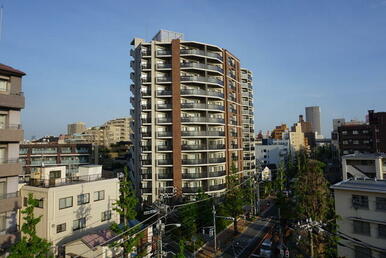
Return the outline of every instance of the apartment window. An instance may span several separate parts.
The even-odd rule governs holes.
[[[8,82],[5,80],[0,80],[0,91],[5,92],[7,91],[7,86]]]
[[[364,235],[370,236],[370,223],[368,222],[366,222],[354,220],[353,224],[354,228],[354,233]]]
[[[4,212],[5,213],[0,213],[0,232],[6,231],[6,213]]]
[[[363,144],[369,144],[370,143],[369,140],[363,140]]]
[[[352,204],[355,209],[361,208],[362,209],[367,209],[369,208],[368,201],[368,196],[354,195],[352,195]]]
[[[44,199],[42,198],[36,201],[39,201],[37,202],[37,206],[35,207],[39,208],[43,208]]]
[[[88,193],[84,194],[78,195],[77,202],[78,205],[86,204],[90,202],[90,195],[91,194]]]
[[[363,134],[368,134],[370,132],[367,130],[363,130]]]
[[[386,211],[386,198],[376,197],[376,210]]]
[[[111,219],[111,210],[107,210],[107,211],[102,212],[101,221],[103,221],[101,222],[106,221]]]
[[[356,130],[353,130],[352,133],[354,135],[358,135],[360,133]]]
[[[378,237],[381,238],[386,238],[386,225],[382,224],[378,224]]]
[[[59,209],[63,209],[68,208],[73,206],[73,197],[65,197],[67,198],[63,198],[59,199]]]
[[[372,257],[371,250],[372,249],[361,246],[355,246],[354,252],[355,254],[355,258]]]
[[[28,206],[28,199],[29,198],[25,197],[23,199],[23,206],[26,207]]]
[[[66,231],[66,223],[62,223],[62,224],[57,225],[57,233],[60,233]]]
[[[81,219],[74,220],[73,223],[73,231],[75,231],[86,227],[86,218],[79,218]]]
[[[358,145],[359,144],[359,140],[354,140],[353,143],[354,144]]]
[[[347,131],[342,131],[342,135],[347,135]]]
[[[342,145],[347,145],[348,143],[347,139],[346,141],[345,139],[342,143],[344,144]]]
[[[99,191],[94,192],[94,201],[104,200],[105,195],[105,191],[103,190]]]
[[[61,178],[61,171],[59,170],[55,171],[50,171],[49,175],[50,179],[56,179]]]

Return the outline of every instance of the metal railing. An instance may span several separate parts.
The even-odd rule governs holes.
[[[185,62],[186,63],[181,63],[180,66],[184,68],[200,68],[204,69],[217,71],[223,73],[223,69],[221,67],[214,65],[208,65],[201,63]]]
[[[160,137],[171,137],[172,136],[172,132],[170,131],[164,131],[160,132],[157,132],[157,136]]]
[[[213,171],[208,173],[209,177],[216,177],[225,176],[226,174],[226,172],[224,171]]]
[[[173,163],[172,159],[161,159],[157,160],[157,165],[172,165]]]
[[[204,50],[194,49],[181,49],[180,52],[182,54],[188,54],[199,55],[211,57],[215,58],[221,61],[223,60],[222,56],[220,54],[212,52],[207,51],[206,53]]]
[[[158,175],[158,179],[173,179],[173,174],[171,173],[159,173]]]
[[[151,123],[151,118],[141,118],[141,122],[144,123]]]
[[[152,161],[149,159],[145,159],[147,160],[141,160],[141,164],[144,165],[151,165]]]
[[[158,145],[157,148],[158,151],[170,151],[172,150],[172,146],[168,145]]]
[[[209,122],[215,123],[219,123],[223,124],[225,123],[224,119],[220,118],[216,118],[198,117],[182,117],[181,120],[181,122],[206,122],[211,123]]]
[[[171,55],[172,51],[171,53],[171,50],[157,50],[156,53],[158,55]]]
[[[156,66],[158,69],[171,68],[172,66],[172,64],[168,63],[160,63],[156,64]]]
[[[172,122],[172,118],[170,117],[164,117],[162,118],[157,118],[157,123],[171,123]]]
[[[172,91],[168,90],[157,90],[157,96],[159,96],[172,95]]]
[[[167,76],[159,76],[161,77],[156,77],[156,81],[159,82],[171,82],[171,77]]]
[[[197,89],[181,89],[181,95],[198,95],[211,96],[224,98],[224,94],[220,92],[207,90]]]
[[[182,145],[181,148],[183,150],[205,150],[207,148],[206,145],[200,144],[194,145],[194,144],[192,145]]]
[[[203,190],[202,187],[184,187],[182,188],[183,192],[188,193],[197,193]]]
[[[209,158],[209,163],[221,163],[225,162],[225,158]]]
[[[203,178],[207,178],[207,174],[205,173],[183,173],[182,176],[183,179],[192,179]]]
[[[187,165],[203,164],[206,164],[207,163],[206,159],[182,159],[182,164]]]
[[[223,81],[216,78],[211,77],[195,76],[181,76],[180,79],[182,81],[190,82],[191,81],[205,82],[214,83],[218,84],[222,86],[224,85],[224,83]]]
[[[218,185],[209,185],[208,190],[211,191],[222,190],[226,188],[226,184],[220,184]]]
[[[172,108],[172,104],[166,103],[168,104],[157,104],[157,109],[171,109]]]
[[[78,176],[62,178],[52,179],[38,179],[30,178],[28,182],[27,180],[27,185],[38,187],[46,187],[44,188],[53,187],[67,185],[72,184],[83,183],[102,180],[108,178],[104,178],[99,174],[94,174],[96,175],[82,176]]]
[[[225,136],[225,132],[223,131],[181,131],[181,135],[184,136]]]
[[[210,150],[212,150],[225,149],[225,144],[212,144],[214,145],[209,145],[208,148]]]

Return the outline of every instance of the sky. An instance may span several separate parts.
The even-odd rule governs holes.
[[[265,132],[282,123],[293,124],[304,111],[305,106],[320,105],[322,114],[322,133],[329,137],[333,118],[359,119],[363,120],[368,110],[386,111],[386,0],[253,0],[249,1],[219,0],[151,0],[141,1],[119,0],[69,0],[63,1],[41,0],[0,0],[3,10],[2,33],[0,43],[0,62],[21,70],[27,74],[23,80],[23,89],[26,99],[26,106],[22,113],[22,122],[26,137],[65,134],[68,122],[83,121],[89,126],[101,125],[107,120],[130,115],[130,77],[130,41],[134,36],[150,40],[161,28],[184,33],[185,39],[214,44],[227,49],[240,58],[242,66],[253,71],[254,86],[255,130]]]

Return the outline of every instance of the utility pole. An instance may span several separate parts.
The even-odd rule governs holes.
[[[311,258],[315,257],[314,256],[313,243],[313,239],[312,228],[311,226],[309,230],[310,236],[310,254]]]
[[[214,255],[216,258],[217,254],[217,241],[216,237],[217,239],[216,228],[216,215],[215,204],[213,204],[213,223],[214,227],[213,225],[214,231]]]

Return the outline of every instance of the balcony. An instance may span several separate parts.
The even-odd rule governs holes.
[[[209,191],[215,191],[222,190],[226,189],[226,184],[221,184],[217,185],[210,185],[208,188]]]
[[[142,56],[151,56],[151,51],[149,50],[142,50],[141,53]]]
[[[205,173],[183,173],[182,176],[183,179],[192,179],[207,178],[207,174]]]
[[[201,164],[205,164],[207,163],[206,159],[182,159],[182,164],[185,165],[192,165]]]
[[[223,131],[181,131],[181,136],[225,136],[225,132]]]
[[[151,137],[151,132],[141,132],[143,138],[144,137]]]
[[[21,174],[22,172],[22,166],[19,162],[19,159],[0,159],[0,172],[2,177],[11,176],[17,176]]]
[[[151,96],[151,91],[149,90],[145,91],[141,91],[141,95],[144,96]]]
[[[224,163],[226,159],[224,158],[209,158],[209,163]]]
[[[158,179],[167,179],[172,180],[173,178],[173,174],[171,173],[159,173],[158,175]]]
[[[239,147],[239,145],[237,144],[230,144],[230,149],[238,149]]]
[[[24,132],[20,124],[10,124],[4,125],[6,124],[0,124],[0,141],[5,142],[19,142],[23,140],[24,138]]]
[[[162,165],[172,165],[173,163],[172,159],[161,159],[157,160],[157,165],[161,166]]]
[[[141,150],[144,151],[151,151],[151,145],[144,145],[146,146],[141,146]]]
[[[170,117],[163,117],[161,118],[157,118],[157,123],[161,124],[164,123],[170,123],[172,122],[172,118]]]
[[[172,150],[172,146],[168,145],[158,145],[157,148],[158,151],[170,151]]]
[[[194,144],[190,145],[190,144],[188,145],[182,145],[181,148],[183,150],[206,150],[207,146],[206,148],[206,145],[201,144],[197,145],[192,145]]]
[[[144,83],[150,83],[151,81],[151,77],[143,77],[142,79],[141,77],[141,82]]]
[[[150,173],[144,173],[146,174],[141,174],[142,179],[152,179],[152,174]]]
[[[214,77],[210,77],[196,76],[181,76],[180,78],[181,82],[195,82],[212,83],[217,84],[223,86],[224,84],[225,83],[221,80]]]
[[[168,69],[172,68],[172,64],[168,63],[159,63],[157,64],[156,65],[157,69]]]
[[[149,63],[145,63],[147,64],[141,64],[141,68],[144,69],[151,69],[151,64]]]
[[[151,165],[152,163],[151,159],[143,159],[145,160],[141,160],[141,164],[144,165]]]
[[[221,67],[214,65],[207,65],[202,63],[186,62],[185,63],[181,63],[180,66],[182,68],[194,68],[210,70],[218,72],[223,73],[223,69]]]
[[[171,50],[157,50],[156,52],[157,56],[166,56],[171,55],[172,51],[171,53]]]
[[[214,145],[209,145],[208,148],[210,150],[218,150],[225,149],[225,144],[212,144]]]
[[[162,132],[157,132],[157,137],[171,137],[172,136],[172,132],[170,131],[160,131]]]
[[[149,109],[151,109],[151,104],[141,104],[141,108],[144,110]]]
[[[215,110],[224,111],[224,106],[220,105],[211,104],[201,103],[181,103],[181,108],[192,109],[210,109]]]
[[[167,76],[159,76],[161,77],[156,77],[156,82],[159,83],[171,83],[171,77]]]
[[[221,177],[226,175],[226,172],[224,171],[211,171],[213,172],[209,172],[209,177]]]
[[[200,123],[218,123],[223,124],[225,123],[224,119],[220,118],[214,118],[208,117],[210,118],[204,117],[181,117],[181,122],[185,122]]]
[[[172,104],[166,103],[164,104],[157,104],[157,106],[156,106],[158,110],[168,109],[172,109]]]
[[[214,58],[220,61],[223,61],[223,59],[221,55],[217,53],[207,51],[206,53],[204,50],[194,49],[181,49],[180,52],[180,54],[185,55],[198,55],[205,56],[209,57]]]
[[[207,90],[197,89],[181,89],[181,95],[191,95],[195,96],[199,95],[204,96],[217,97],[224,98],[224,94],[220,92]]]
[[[142,193],[152,193],[152,188],[143,188],[141,189]]]
[[[5,107],[17,109],[23,109],[25,106],[25,100],[23,92],[18,92],[20,93],[12,93],[8,95],[6,94],[0,94],[0,102],[3,108],[4,107]]]
[[[198,193],[204,190],[203,189],[202,187],[183,187],[182,190],[185,193]]]
[[[172,91],[168,90],[157,90],[157,96],[170,96],[172,95]]]
[[[147,123],[151,123],[151,118],[149,117],[145,118],[141,118],[141,122],[142,124]]]

